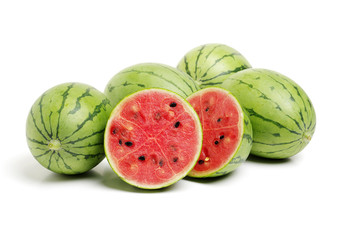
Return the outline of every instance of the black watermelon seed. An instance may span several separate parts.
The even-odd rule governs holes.
[[[198,162],[199,164],[203,164],[204,162],[204,160],[199,160]]]
[[[205,110],[206,112],[209,111],[209,107],[208,106]]]
[[[116,129],[113,129],[112,133],[115,134],[116,134]]]
[[[122,145],[122,140],[119,140],[119,145]]]
[[[173,101],[170,105],[170,107],[176,107],[178,105],[174,102]]]
[[[129,141],[124,143],[126,144],[125,145],[129,147],[133,145],[133,143]]]
[[[217,141],[213,142],[217,145],[219,142]]]
[[[178,123],[177,121],[174,125],[175,128],[178,128],[180,124],[179,120]]]
[[[218,118],[217,122],[219,122],[223,119],[220,118]]]
[[[143,155],[138,158],[138,159],[142,161],[146,160],[145,159],[145,155],[144,157]]]
[[[178,161],[178,157],[174,157],[176,158],[173,158],[173,162],[177,162]]]
[[[221,135],[220,137],[221,141],[224,137],[224,135]]]
[[[161,168],[164,164],[163,160],[160,160],[159,165]]]

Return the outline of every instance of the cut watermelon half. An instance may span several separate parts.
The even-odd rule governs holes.
[[[234,170],[244,162],[248,156],[250,152],[252,144],[252,131],[251,124],[247,115],[243,112],[242,108],[236,98],[227,91],[221,88],[211,87],[199,91],[186,98],[198,114],[203,128],[203,144],[201,154],[198,161],[193,169],[188,175],[192,177],[212,177],[224,175]]]
[[[169,186],[187,175],[190,170],[194,167],[200,154],[203,136],[200,121],[195,111],[187,101],[178,95],[167,90],[159,89],[147,89],[135,93],[123,99],[115,108],[112,112],[106,127],[104,144],[105,146],[105,152],[109,163],[118,176],[128,183],[140,188],[155,189]]]

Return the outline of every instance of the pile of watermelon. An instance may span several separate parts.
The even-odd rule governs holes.
[[[249,154],[265,158],[276,159],[288,158],[300,152],[310,141],[315,130],[316,118],[312,102],[302,88],[289,78],[279,73],[265,69],[252,68],[248,61],[237,50],[222,44],[206,44],[193,49],[182,58],[176,68],[167,65],[155,63],[144,63],[131,66],[117,73],[108,83],[104,92],[82,83],[63,83],[44,92],[35,102],[29,112],[26,124],[26,137],[30,151],[34,157],[42,166],[56,173],[71,175],[84,173],[95,167],[106,157],[111,167],[121,179],[134,186],[147,189],[156,189],[168,186],[187,176],[195,178],[215,177],[227,174],[235,170],[248,158]]]

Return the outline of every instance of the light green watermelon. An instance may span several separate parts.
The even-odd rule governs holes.
[[[315,111],[311,101],[303,89],[296,82],[281,74],[270,70],[262,69],[247,69],[234,74],[221,83],[220,86],[230,91],[239,101],[249,116],[253,127],[253,146],[251,152],[254,155],[269,158],[278,159],[290,157],[300,152],[310,141],[315,130],[316,120]]]
[[[177,68],[191,76],[195,81],[200,88],[203,88],[213,86],[217,86],[228,76],[239,71],[252,67],[251,66],[248,61],[236,50],[226,45],[220,44],[206,44],[195,48],[189,51],[180,61]]]
[[[153,63],[142,63],[131,66],[117,73],[108,83],[104,92],[106,96],[110,99],[113,106],[114,106],[125,97],[133,93],[143,89],[154,88],[160,88],[170,90],[178,94],[184,99],[199,89],[191,77],[175,68],[163,64]]]
[[[112,108],[109,101],[103,93],[88,85],[79,83],[66,83],[55,86],[43,93],[34,103],[29,113],[26,124],[26,137],[29,148],[34,157],[41,165],[54,172],[58,173],[71,175],[83,173],[91,169],[104,159],[105,155],[103,142],[104,138],[105,127]]]

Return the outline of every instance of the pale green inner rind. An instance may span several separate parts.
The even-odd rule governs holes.
[[[124,181],[131,185],[135,186],[139,188],[148,189],[157,189],[166,187],[171,185],[183,178],[192,170],[196,163],[199,157],[202,146],[203,138],[202,127],[198,116],[195,111],[189,103],[189,102],[177,94],[171,91],[165,89],[155,88],[149,88],[151,89],[146,89],[138,91],[122,99],[116,106],[113,110],[109,119],[107,123],[104,140],[104,147],[106,156],[109,163],[114,172]],[[199,131],[199,143],[197,147],[197,152],[193,159],[192,163],[187,169],[183,169],[181,173],[176,174],[173,178],[157,185],[152,185],[142,184],[138,182],[134,181],[130,181],[124,178],[120,172],[116,164],[117,159],[112,156],[109,151],[110,147],[105,139],[109,139],[110,129],[109,127],[112,120],[120,113],[125,102],[130,101],[131,98],[138,97],[139,94],[143,94],[144,91],[159,91],[172,95],[179,100],[182,101],[184,107],[192,116],[194,118],[197,125],[197,131]]]

